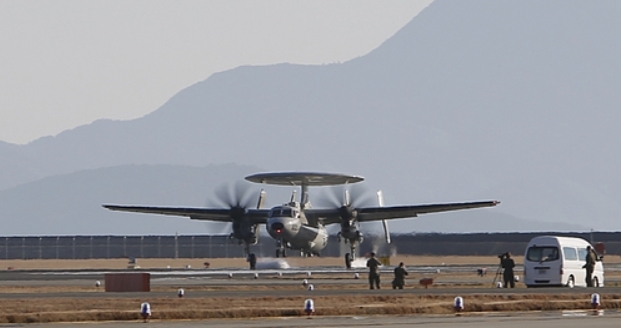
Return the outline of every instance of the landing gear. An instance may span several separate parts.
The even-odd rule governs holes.
[[[286,257],[286,247],[285,249],[286,242],[283,240],[281,239],[277,241],[277,243],[276,248],[277,246],[276,253],[276,258],[283,257],[283,258]]]
[[[254,270],[256,269],[256,265],[257,259],[255,254],[253,253],[249,253],[247,261],[248,261],[250,266],[250,270]]]
[[[351,269],[352,259],[350,253],[346,253],[345,256],[345,261],[346,267],[347,269]]]

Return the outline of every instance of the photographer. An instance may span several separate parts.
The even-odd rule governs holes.
[[[515,278],[513,270],[515,266],[514,260],[511,257],[511,255],[508,251],[500,256],[501,260],[501,266],[504,270],[503,272],[504,288],[508,288],[510,284],[510,288],[515,288]]]

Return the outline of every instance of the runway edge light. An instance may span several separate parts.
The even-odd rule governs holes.
[[[314,305],[314,301],[311,299],[306,299],[304,303],[304,311],[308,316],[312,315],[315,311]]]
[[[147,322],[148,320],[151,316],[151,308],[149,303],[147,302],[145,302],[141,304],[140,314],[144,322]]]
[[[453,306],[455,311],[457,312],[461,312],[464,308],[464,302],[462,297],[460,296],[456,296],[458,297],[455,297]]]
[[[601,304],[600,295],[597,293],[593,293],[591,296],[591,307],[595,310],[599,309],[599,308]]]

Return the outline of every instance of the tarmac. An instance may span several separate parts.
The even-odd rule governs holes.
[[[316,327],[333,328],[342,327],[391,328],[401,328],[414,326],[418,328],[432,327],[437,328],[459,327],[468,328],[525,328],[581,328],[587,326],[592,326],[600,328],[618,327],[621,320],[621,313],[605,313],[601,312],[594,314],[589,311],[571,311],[573,312],[543,313],[500,313],[480,314],[476,316],[356,316],[321,317],[269,318],[251,319],[220,319],[193,321],[150,321],[144,326],[155,327],[162,327],[185,328],[200,327],[227,328],[234,327],[245,328]],[[141,322],[134,321],[130,322],[70,323],[71,328],[83,328],[134,327]],[[27,327],[55,327],[68,326],[65,322],[51,324],[28,324]],[[21,325],[7,324],[0,327],[16,327]]]
[[[530,327],[570,328],[591,325],[599,327],[618,327],[621,319],[621,314],[615,311],[596,312],[582,311],[487,313],[466,313],[462,315],[436,316],[426,315],[404,316],[321,316],[249,319],[217,319],[193,321],[151,321],[148,326],[161,327],[257,327],[408,327],[414,325],[418,327]],[[467,299],[468,295],[480,294],[580,294],[595,292],[602,294],[621,294],[621,287],[608,287],[595,289],[575,288],[523,288],[507,289],[493,288],[491,282],[493,275],[487,277],[490,282],[490,288],[462,288],[448,287],[424,289],[419,287],[402,290],[383,289],[379,290],[369,290],[365,288],[322,288],[322,286],[342,284],[368,284],[361,271],[360,279],[333,279],[330,275],[346,273],[353,276],[353,271],[341,270],[337,272],[320,268],[311,270],[274,270],[260,271],[259,279],[254,279],[253,272],[246,270],[234,270],[212,271],[207,275],[204,270],[164,271],[152,272],[151,286],[210,286],[245,285],[249,286],[280,285],[299,285],[304,278],[315,285],[314,296],[335,295],[392,295],[396,293],[419,294],[438,294],[459,295]],[[95,281],[104,281],[105,271],[0,271],[0,286],[94,286]],[[146,293],[105,293],[101,287],[101,292],[96,292],[0,293],[0,299],[56,298],[60,297],[83,298],[145,298],[170,297],[170,292],[153,291]],[[184,298],[226,297],[233,298],[298,296],[306,291],[302,289],[255,290],[250,288],[242,290],[216,290],[187,292]],[[107,322],[71,323],[71,327],[127,327],[136,325],[137,321],[125,322]],[[67,326],[66,322],[47,324],[28,324],[29,327],[55,327]],[[444,272],[464,272],[462,267],[443,267]],[[467,282],[470,278],[458,278],[458,282]],[[14,327],[23,325],[7,324],[0,327]],[[234,278],[228,278],[228,273],[234,273]],[[305,276],[312,271],[312,277]],[[424,268],[431,271],[435,268]]]

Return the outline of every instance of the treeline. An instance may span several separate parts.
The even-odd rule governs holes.
[[[607,254],[621,254],[621,233],[611,232],[575,233],[542,232],[538,233],[486,233],[452,234],[430,233],[393,235],[391,245],[383,245],[379,242],[362,244],[361,251],[366,252],[373,250],[385,253],[391,253],[418,255],[469,255],[494,256],[508,251],[514,254],[523,254],[529,241],[536,236],[551,235],[582,238],[594,244],[602,242],[605,246]],[[375,239],[384,238],[379,236]]]

